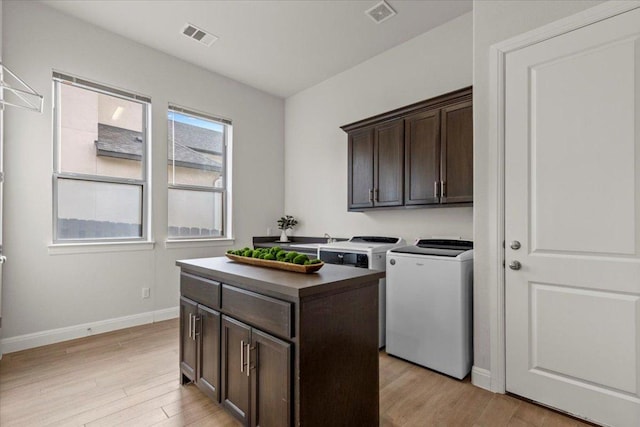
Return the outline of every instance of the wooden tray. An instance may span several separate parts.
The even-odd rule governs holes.
[[[311,273],[320,270],[324,264],[323,262],[309,265],[302,265],[278,261],[266,260],[229,254],[225,254],[228,258],[234,261],[246,264],[288,271],[302,273]]]

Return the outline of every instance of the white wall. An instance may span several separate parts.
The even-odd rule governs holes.
[[[326,232],[333,236],[346,237],[359,234],[400,236],[412,242],[416,237],[428,237],[432,235],[452,235],[472,238],[472,208],[450,208],[391,210],[362,213],[347,212],[347,136],[339,127],[346,124],[470,85],[472,81],[472,14],[468,13],[371,59],[287,99],[285,106],[285,213],[295,216],[300,222],[293,232],[298,235],[322,235]]]
[[[4,110],[0,110],[0,172],[3,172],[3,144]],[[3,201],[3,184],[0,182],[0,245],[3,245]],[[2,35],[3,31],[2,27],[3,5],[3,0],[0,0],[0,62],[2,59]],[[3,272],[3,264],[0,264],[0,319],[2,316],[2,306]],[[0,326],[0,339],[3,335],[2,329]],[[0,358],[2,353],[0,347]]]
[[[25,335],[61,328],[72,328],[66,336],[72,336],[74,326],[177,307],[179,292],[176,259],[221,255],[229,246],[210,247],[165,248],[167,212],[167,129],[166,106],[170,102],[231,119],[234,125],[233,190],[234,225],[236,241],[233,246],[248,246],[252,235],[260,235],[280,217],[284,203],[283,186],[284,101],[224,77],[209,72],[67,16],[37,2],[4,1],[4,59],[10,67],[39,92],[45,95],[44,112],[40,114],[9,108],[5,114],[5,252],[9,260],[5,267],[2,320],[3,346],[19,347]],[[150,96],[152,100],[152,184],[153,232],[156,242],[154,250],[50,255],[52,219],[52,98],[52,69]],[[151,299],[141,299],[141,287],[151,287]],[[203,48],[203,55],[215,52]]]
[[[491,287],[496,285],[501,270],[490,256],[501,243],[496,241],[498,229],[496,205],[498,200],[497,151],[496,142],[489,140],[489,52],[492,45],[596,5],[600,1],[496,1],[483,0],[474,2],[473,16],[474,22],[474,103],[474,221],[474,288],[474,366],[489,370],[491,365],[490,337],[489,332],[491,313],[489,295]]]

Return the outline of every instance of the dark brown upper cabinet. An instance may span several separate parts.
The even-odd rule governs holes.
[[[349,152],[348,167],[349,193],[348,208],[351,212],[378,208],[457,206],[471,205],[473,200],[473,137],[472,88],[468,87],[350,124],[341,128],[348,133]]]
[[[353,132],[349,134],[349,149],[348,153],[349,175],[348,189],[349,199],[349,208],[357,209],[373,207],[374,166],[374,137],[373,128],[365,128]]]
[[[441,124],[441,130],[442,134],[441,141],[442,152],[441,157],[441,187],[440,198],[442,203],[448,204],[473,202],[473,125],[472,102],[469,100],[448,106],[442,109]]]
[[[401,206],[403,202],[403,173],[404,151],[404,127],[403,120],[395,120],[355,131],[349,134],[349,208],[357,210],[363,208]]]
[[[404,127],[403,120],[396,120],[379,125],[374,128],[374,172],[373,207],[380,207],[401,206],[403,203],[403,173],[404,151]]]
[[[405,144],[405,197],[404,201],[406,205],[422,205],[439,203],[439,185],[440,177],[439,173],[440,159],[440,112],[438,108],[414,114],[405,118],[405,133],[406,137]]]

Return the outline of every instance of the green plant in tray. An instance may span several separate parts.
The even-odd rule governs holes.
[[[231,249],[226,252],[227,254],[252,258],[262,259],[270,261],[277,261],[302,265],[312,265],[321,263],[321,260],[317,259],[309,259],[308,255],[299,253],[295,251],[287,251],[282,249],[281,247],[276,246],[269,248],[263,248],[251,249],[246,247],[238,250]]]

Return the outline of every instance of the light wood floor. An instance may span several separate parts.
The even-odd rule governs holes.
[[[240,426],[237,422],[209,400],[193,385],[181,387],[178,382],[178,320],[171,320],[4,355],[0,363],[0,423],[1,427],[62,426]],[[587,426],[575,420],[509,396],[496,395],[471,385],[468,380],[461,382],[380,353],[380,406],[382,426],[485,426],[489,427],[510,426]]]

